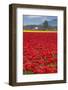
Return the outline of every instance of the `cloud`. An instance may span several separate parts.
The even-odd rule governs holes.
[[[40,18],[42,16],[38,16],[31,15],[26,17],[30,18]]]
[[[37,16],[33,15],[34,16],[30,15],[32,16],[26,16],[30,19],[38,19],[42,21],[43,22],[48,19],[47,18],[46,16],[42,16],[36,15]]]

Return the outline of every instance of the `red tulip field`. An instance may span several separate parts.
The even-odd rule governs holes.
[[[23,39],[24,37],[23,44],[23,72],[24,76],[26,74],[47,74],[51,73],[49,74],[53,73],[57,73],[57,32],[40,32],[42,33],[38,32],[23,32]]]

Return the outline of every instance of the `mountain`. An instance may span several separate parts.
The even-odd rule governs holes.
[[[57,27],[57,19],[52,19],[54,20],[48,21],[48,25],[53,27]]]

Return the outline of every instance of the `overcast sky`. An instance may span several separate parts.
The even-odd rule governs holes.
[[[42,24],[45,20],[50,21],[54,19],[58,20],[57,19],[57,17],[55,16],[43,16],[31,15],[24,15],[23,17],[24,21],[23,19],[24,25],[37,25]]]

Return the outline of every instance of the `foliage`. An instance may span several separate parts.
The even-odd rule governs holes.
[[[48,28],[48,21],[45,20],[43,23],[43,27]]]

